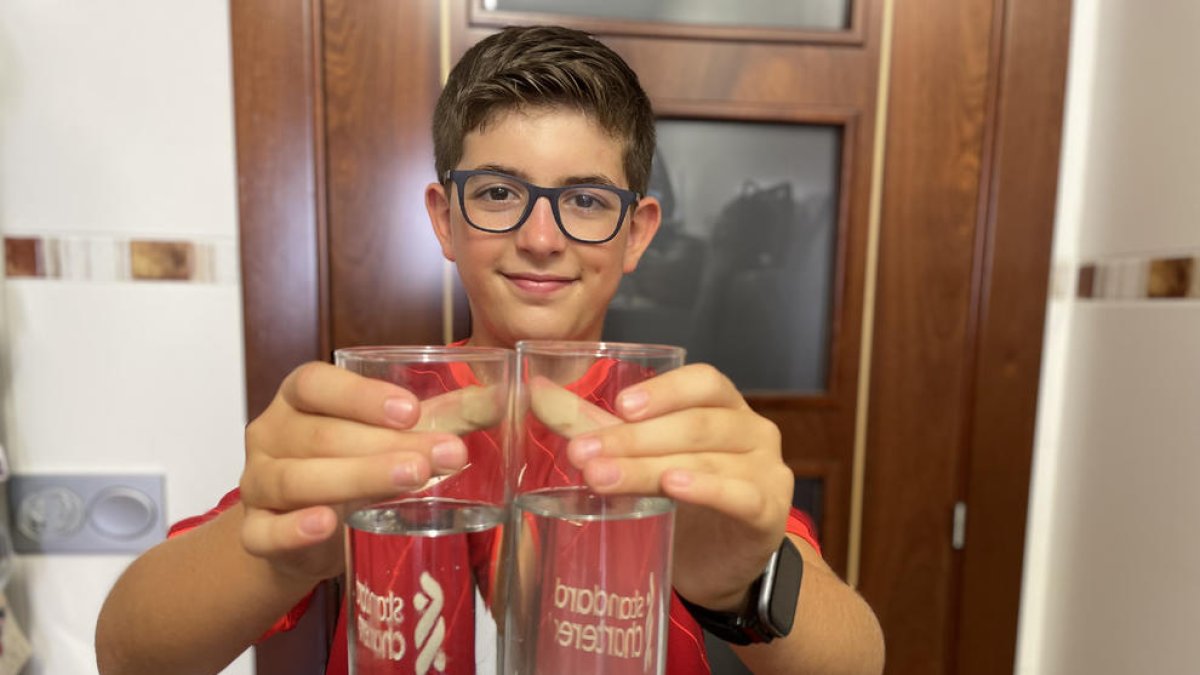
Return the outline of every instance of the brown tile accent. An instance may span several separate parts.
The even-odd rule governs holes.
[[[1079,299],[1090,299],[1095,297],[1096,268],[1096,264],[1084,264],[1079,269],[1076,294]]]
[[[4,239],[6,275],[10,278],[27,277],[41,277],[45,275],[40,262],[41,238],[20,237],[6,238]]]
[[[1147,298],[1183,298],[1188,296],[1195,268],[1195,259],[1188,257],[1150,260],[1147,289]]]
[[[135,240],[130,242],[131,275],[134,279],[145,280],[191,280],[193,273],[195,256],[192,243],[181,241],[157,241]]]

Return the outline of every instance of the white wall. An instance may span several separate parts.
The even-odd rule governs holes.
[[[1195,67],[1200,63],[1200,4],[1193,1],[1077,0],[1075,8],[1055,252],[1055,294],[1049,306],[1026,560],[1017,673],[1030,675],[1193,674],[1200,672],[1200,539],[1196,535],[1200,503],[1200,302],[1196,299],[1078,299],[1072,296],[1079,264],[1144,263],[1147,258],[1193,257],[1193,275],[1200,275],[1200,95]]]
[[[131,281],[124,275],[77,269],[65,279],[7,279],[0,283],[0,396],[3,406],[3,438],[16,472],[160,472],[166,474],[167,522],[205,510],[238,480],[244,410],[240,291],[236,274],[236,195],[227,3],[149,0],[86,2],[7,0],[0,4],[0,235],[56,238],[95,250],[116,250],[132,238],[185,240],[215,250],[219,275],[194,282]],[[24,556],[8,591],[37,654],[29,675],[96,673],[92,641],[96,615],[106,593],[132,556]],[[248,655],[227,672],[252,673]]]

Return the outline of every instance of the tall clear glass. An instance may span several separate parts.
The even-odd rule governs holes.
[[[662,674],[665,668],[674,510],[671,499],[654,495],[600,496],[585,486],[581,472],[567,460],[566,445],[574,437],[621,421],[613,412],[618,394],[625,388],[683,364],[684,350],[678,347],[615,343],[524,341],[517,344],[518,375],[514,456],[517,481],[510,532],[511,548],[505,628],[504,671],[510,673]]]
[[[335,351],[335,364],[365,376],[385,380],[411,391],[422,404],[417,430],[449,432],[461,436],[469,452],[466,467],[451,475],[434,477],[418,490],[353,512],[346,519],[348,638],[350,675],[381,675],[385,673],[497,673],[499,668],[498,591],[501,586],[500,554],[511,486],[508,435],[514,352],[502,349],[459,347],[362,347]]]

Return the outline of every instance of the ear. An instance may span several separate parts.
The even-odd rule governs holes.
[[[639,201],[630,218],[629,229],[623,261],[623,273],[628,274],[635,270],[642,255],[657,232],[661,223],[661,207],[657,199],[653,197],[645,197]]]
[[[425,204],[434,233],[441,245],[443,256],[451,262],[455,261],[455,256],[451,231],[450,202],[446,187],[439,183],[430,183],[425,190]]]

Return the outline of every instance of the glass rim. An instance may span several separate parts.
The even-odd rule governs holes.
[[[556,487],[546,487],[514,493],[512,500],[512,509],[542,517],[559,518],[567,518],[572,521],[603,521],[628,520],[674,514],[677,506],[675,500],[667,496],[655,494],[598,494],[582,484]],[[609,509],[618,504],[627,509],[629,504],[640,504],[643,509],[624,511],[618,507],[617,513],[580,513],[572,512],[565,515],[561,509],[547,507],[539,503],[529,501],[541,498],[551,498],[564,494],[582,495],[586,499],[604,502]]]
[[[345,361],[366,362],[388,362],[395,361],[423,363],[468,362],[495,362],[512,359],[514,350],[498,347],[431,345],[371,345],[366,346],[343,347],[334,351],[335,362],[340,363]]]
[[[516,343],[516,351],[518,355],[607,357],[622,358],[678,358],[681,363],[686,355],[686,348],[679,346],[662,344],[602,341],[540,340],[521,340]]]

